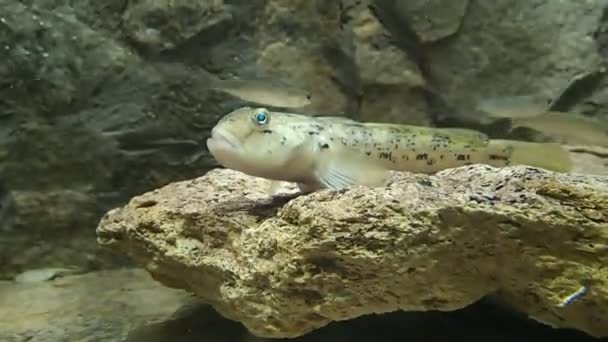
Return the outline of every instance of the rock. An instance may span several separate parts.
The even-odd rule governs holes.
[[[438,41],[449,37],[457,33],[459,30],[469,5],[469,0],[457,0],[453,1],[435,0],[415,0],[413,1],[394,1],[394,5],[396,10],[396,15],[402,17],[402,20],[409,23],[412,29],[420,38],[422,42],[427,43]]]
[[[353,57],[362,85],[362,96],[360,112],[360,121],[378,121],[408,124],[421,125],[430,125],[429,108],[418,90],[427,86],[427,82],[421,66],[392,41],[390,34],[364,1],[355,6],[347,13],[352,19],[351,25],[353,33]],[[408,115],[403,115],[406,107]]]
[[[310,89],[314,100],[312,105],[300,111],[308,113],[330,113],[366,119],[382,117],[386,121],[397,121],[396,112],[402,113],[402,106],[408,105],[414,108],[407,114],[398,117],[403,122],[422,124],[430,122],[421,96],[413,96],[411,88],[419,87],[426,82],[417,65],[390,40],[385,29],[369,9],[370,1],[349,2],[345,5],[338,2],[327,2],[299,0],[290,2],[278,1],[268,1],[260,10],[258,31],[256,35],[257,49],[259,53],[257,63],[261,74],[293,79],[294,84]],[[324,32],[321,37],[317,32]]]
[[[499,0],[491,2],[470,2],[458,33],[438,43],[426,46],[426,54],[429,58],[436,84],[451,104],[458,108],[474,108],[480,98],[541,93],[553,96],[572,78],[580,74],[596,70],[603,65],[605,58],[598,48],[604,35],[595,33],[608,17],[603,14],[608,4],[604,1],[574,2],[559,2],[548,0],[522,1]],[[601,107],[591,112],[601,113]],[[591,88],[589,93],[599,88]]]
[[[0,92],[0,112],[16,115],[22,122],[37,118],[41,119],[68,114],[93,92],[102,79],[120,71],[127,65],[137,59],[128,49],[79,21],[74,11],[68,7],[43,8],[33,5],[26,5],[10,0],[2,0],[0,3],[1,13],[0,40],[3,62],[0,68],[0,76],[3,86]]]
[[[225,21],[230,21],[233,17],[227,12],[222,0],[204,1],[195,0],[175,2],[176,1],[141,0],[129,2],[123,16],[125,31],[132,40],[152,51],[161,51],[175,48],[198,34],[202,34]]]
[[[78,12],[58,1],[48,1],[32,3],[0,0],[0,41],[3,62],[0,71],[3,86],[0,91],[0,178],[6,190],[10,210],[4,212],[1,224],[8,233],[0,235],[0,278],[10,278],[17,272],[37,266],[44,267],[57,261],[61,266],[73,262],[57,256],[62,249],[59,245],[42,247],[47,250],[33,259],[25,257],[41,241],[48,243],[59,240],[70,240],[80,247],[70,253],[80,256],[74,260],[86,260],[85,254],[95,251],[95,244],[83,242],[83,238],[91,242],[92,227],[107,207],[99,203],[91,192],[98,191],[94,186],[88,190],[83,190],[111,173],[116,163],[107,159],[112,156],[111,148],[101,143],[97,136],[78,124],[59,122],[65,120],[79,121],[77,112],[105,79],[139,60],[129,49],[80,21]],[[44,261],[39,258],[41,254],[45,256]],[[34,265],[43,261],[46,265]],[[70,233],[62,235],[61,231]]]
[[[148,323],[155,323],[165,319],[184,304],[190,302],[189,296],[183,291],[168,289],[155,282],[143,270],[126,269],[111,271],[103,271],[87,274],[59,278],[48,282],[32,283],[15,283],[8,281],[0,281],[0,308],[0,341],[53,341],[66,340],[75,341],[79,340],[114,341],[122,340],[133,330]]]
[[[32,283],[43,282],[53,280],[67,275],[72,274],[78,273],[78,271],[64,268],[44,268],[42,269],[37,269],[29,270],[19,274],[15,278],[15,282],[20,283]]]
[[[364,84],[407,85],[411,87],[418,87],[425,86],[426,82],[417,65],[392,42],[385,27],[376,17],[370,8],[363,2],[360,6],[355,6],[349,13],[352,18],[352,26],[354,45],[354,59]]]
[[[357,110],[349,104],[360,91],[360,82],[352,54],[352,41],[346,32],[342,33],[339,22],[341,13],[338,3],[301,0],[289,1],[267,1],[260,5],[256,12],[255,21],[257,25],[255,36],[256,62],[259,74],[293,80],[295,85],[310,89],[314,103],[303,111],[313,113],[318,112],[347,113],[352,109]],[[341,64],[340,68],[333,68],[337,64]],[[318,33],[323,32],[322,38]]]
[[[0,71],[6,86],[0,89],[0,177],[3,187],[0,229],[11,233],[0,235],[0,279],[11,279],[16,273],[33,268],[72,266],[87,269],[105,268],[124,264],[124,260],[111,257],[98,250],[94,237],[94,227],[103,213],[134,195],[178,179],[192,178],[216,165],[203,147],[210,125],[232,108],[241,104],[225,94],[206,90],[178,79],[166,79],[130,49],[100,30],[94,30],[79,20],[86,12],[45,1],[28,5],[10,2],[0,3],[4,10],[1,15],[0,38],[9,49],[1,50],[6,54],[4,66]]]
[[[538,320],[560,327],[572,327],[596,336],[608,336],[608,275],[603,267],[608,260],[608,178],[600,176],[549,173],[538,169],[520,166],[496,169],[482,164],[442,171],[434,176],[394,172],[394,182],[385,189],[375,190],[359,187],[344,192],[324,191],[295,197],[288,193],[272,198],[266,194],[268,181],[230,170],[216,169],[199,178],[175,183],[133,198],[126,206],[109,211],[97,227],[98,243],[114,251],[127,255],[165,285],[190,291],[228,318],[242,322],[254,335],[275,338],[300,336],[335,321],[348,320],[362,315],[397,311],[457,310],[493,293],[511,307]],[[586,293],[563,307],[559,305],[582,286],[588,287]]]

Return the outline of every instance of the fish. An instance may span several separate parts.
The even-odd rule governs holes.
[[[549,98],[541,95],[524,95],[518,96],[491,98],[480,101],[477,109],[481,109],[491,117],[498,118],[509,118],[511,122],[511,130],[520,127],[525,127],[533,129],[543,134],[554,142],[571,145],[608,146],[608,121],[598,118],[594,118],[575,113],[550,110],[552,106]],[[548,101],[547,106],[543,105],[544,101]]]
[[[259,104],[264,105],[282,108],[302,108],[311,104],[312,97],[311,93],[301,88],[287,84],[288,83],[278,80],[263,79],[241,80],[230,80],[212,79],[208,86],[210,88],[228,93],[243,100]]]
[[[541,93],[510,96],[486,97],[478,101],[476,109],[486,113],[495,118],[514,118],[535,117],[551,111],[562,111],[566,110],[583,98],[587,96],[595,89],[605,76],[607,70],[604,66],[597,69],[580,73],[567,80],[555,91],[551,91],[551,96]]]
[[[595,71],[582,73],[577,75],[563,83],[556,91],[553,91],[551,96],[541,93],[492,97],[485,97],[478,101],[476,109],[485,113],[494,118],[521,118],[536,117],[544,114],[550,111],[559,110],[573,100],[572,95],[576,95],[580,96],[580,94],[574,94],[581,91],[580,87],[599,81],[606,70],[601,69]]]
[[[15,276],[14,281],[18,283],[36,283],[48,281],[53,280],[57,278],[79,273],[79,271],[74,268],[55,268],[51,267],[49,268],[45,268],[28,270],[19,274]]]
[[[534,94],[530,95],[507,96],[495,97],[482,98],[477,104],[476,109],[485,113],[494,118],[521,118],[536,117],[543,114],[549,110],[553,102],[553,98],[540,94]]]
[[[584,145],[608,147],[608,122],[599,118],[593,118],[573,113],[551,111],[539,116],[513,119],[511,121],[512,130],[518,127],[527,127],[538,131],[549,138],[554,142],[571,145]]]
[[[558,144],[488,139],[487,135],[473,130],[436,128],[385,123],[362,122],[341,118],[325,118],[286,112],[270,111],[266,108],[245,106],[228,113],[218,120],[206,142],[209,152],[220,166],[254,176],[271,180],[295,183],[303,193],[327,188],[338,190],[360,185],[376,188],[386,186],[391,180],[390,171],[403,171],[432,174],[445,169],[478,163],[500,167],[519,164],[534,166],[560,172],[568,172],[573,168],[568,152]]]
[[[260,77],[256,79],[221,79],[209,72],[201,68],[191,67],[179,63],[165,62],[154,63],[154,68],[158,71],[165,77],[169,79],[178,79],[191,82],[196,86],[205,89],[211,89],[227,93],[240,99],[245,101],[254,103],[258,105],[282,108],[302,108],[312,103],[312,94],[309,90],[296,86],[290,84],[284,81],[267,77]]]

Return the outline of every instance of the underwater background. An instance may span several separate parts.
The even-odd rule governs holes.
[[[560,143],[570,151],[576,173],[608,178],[608,80],[605,76],[608,56],[608,0],[572,1],[536,0],[341,0],[181,0],[34,0],[0,0],[0,341],[248,341],[267,340],[249,333],[242,325],[219,314],[206,304],[192,304],[190,296],[156,282],[128,256],[103,247],[95,230],[107,211],[127,205],[132,198],[173,183],[195,179],[220,166],[205,147],[213,127],[224,115],[242,106],[255,106],[315,116],[340,116],[360,121],[474,129],[496,139]],[[386,340],[435,341],[454,339],[513,341],[599,341],[608,336],[608,329],[594,334],[568,328],[556,329],[530,319],[489,297],[459,310],[394,312],[335,322],[295,339],[311,341],[370,341],[375,338]],[[608,240],[608,225],[599,218],[598,224],[598,246]],[[595,208],[608,208],[607,191],[599,189]],[[601,308],[587,318],[606,321],[608,312]],[[608,302],[608,288],[596,287],[594,294]],[[310,102],[295,109],[286,101],[290,98]],[[524,116],[523,112],[552,112],[556,116]],[[599,248],[598,257],[604,262],[608,250]]]

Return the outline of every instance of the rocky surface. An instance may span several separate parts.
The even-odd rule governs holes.
[[[578,6],[573,3],[567,4],[548,0],[518,1],[499,0],[491,2],[471,2],[457,35],[452,38],[430,47],[428,56],[435,71],[436,82],[446,89],[445,93],[452,103],[474,105],[477,100],[484,97],[536,93],[555,95],[564,83],[579,74],[596,70],[603,65],[606,55],[604,49],[606,33],[599,30],[605,17],[606,1],[592,1],[583,6]],[[603,87],[595,90],[591,89],[586,95],[605,91]],[[594,12],[593,16],[584,15],[588,11]]]
[[[478,165],[443,171],[435,176],[395,173],[394,182],[385,189],[372,190],[360,187],[343,192],[323,191],[295,198],[288,191],[274,198],[267,195],[268,181],[232,171],[216,169],[197,179],[174,183],[134,198],[126,206],[112,210],[102,220],[97,230],[98,243],[117,252],[126,254],[164,285],[193,292],[228,318],[242,322],[253,334],[265,337],[297,337],[336,321],[351,319],[362,315],[396,311],[456,310],[494,292],[500,301],[531,317],[558,327],[572,327],[596,336],[608,336],[608,275],[604,266],[608,261],[608,178],[604,176],[556,174],[526,167],[493,168]],[[582,288],[587,292],[564,306],[564,299]]]
[[[104,212],[136,195],[175,181],[194,178],[217,166],[203,145],[215,120],[244,102],[193,82],[157,73],[154,64],[168,61],[203,69],[189,73],[195,79],[207,71],[223,78],[275,77],[310,90],[315,100],[301,112],[320,114],[342,114],[365,120],[444,125],[458,123],[475,126],[480,114],[469,109],[481,97],[536,92],[553,92],[575,75],[596,70],[606,57],[608,46],[606,1],[504,0],[489,2],[462,0],[402,1],[387,0],[201,1],[138,0],[134,1],[0,0],[0,166],[1,201],[11,199],[10,211],[0,207],[0,279],[34,267],[73,265],[93,270],[123,263],[96,248],[93,229]],[[608,101],[605,78],[583,88],[566,107],[592,114],[606,112]],[[436,89],[433,96],[421,88]]]

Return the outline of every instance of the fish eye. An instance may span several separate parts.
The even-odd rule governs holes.
[[[267,110],[263,109],[258,109],[260,110],[255,111],[253,115],[253,120],[255,124],[259,126],[263,126],[267,124],[269,120],[269,114]]]

